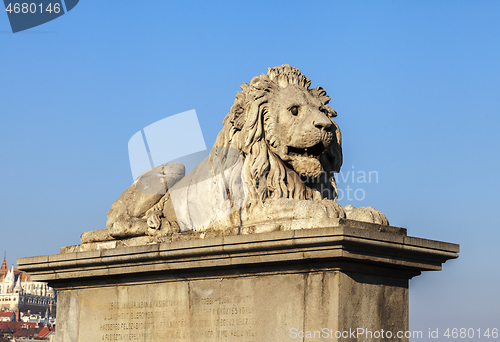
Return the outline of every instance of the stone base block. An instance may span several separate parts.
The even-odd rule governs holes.
[[[396,334],[408,331],[408,280],[422,271],[441,269],[441,263],[458,256],[458,245],[406,236],[406,230],[394,228],[389,232],[374,225],[360,229],[344,225],[333,228],[309,229],[240,236],[229,236],[123,248],[105,249],[20,259],[17,264],[37,280],[46,281],[58,291],[57,342],[119,341],[243,341],[248,342],[273,341],[380,341],[407,341]]]

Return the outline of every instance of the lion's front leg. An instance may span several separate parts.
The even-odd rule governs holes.
[[[130,238],[143,235],[145,234],[147,228],[146,227],[145,220],[140,218],[123,216],[119,216],[117,220],[107,228],[110,236],[116,239]]]
[[[350,220],[360,221],[365,222],[378,224],[385,225],[389,225],[388,219],[384,214],[377,210],[371,207],[353,207],[352,205],[348,205],[343,208],[346,214],[346,218]]]

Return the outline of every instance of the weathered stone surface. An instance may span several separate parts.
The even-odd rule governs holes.
[[[46,281],[59,292],[57,342],[65,342],[114,340],[123,341],[288,341],[299,340],[300,331],[321,334],[336,341],[333,334],[360,328],[372,331],[406,331],[408,327],[408,279],[427,270],[440,270],[442,262],[457,257],[458,245],[406,236],[406,229],[342,219],[338,227],[281,231],[260,234],[232,235],[121,248],[115,248],[18,259],[19,268],[29,272],[35,280]],[[349,341],[380,341],[361,335]],[[396,337],[384,339],[388,341],[406,341]]]
[[[174,185],[149,187],[142,190],[133,185],[113,205],[110,211],[106,229],[82,234],[82,243],[89,243],[149,235],[162,236],[178,232],[220,230],[237,228],[260,227],[262,231],[252,229],[255,233],[268,231],[332,226],[343,218],[388,225],[388,220],[383,214],[372,208],[343,208],[335,202],[337,194],[334,172],[339,172],[342,164],[342,154],[340,129],[333,118],[338,115],[328,104],[330,99],[321,87],[310,89],[311,81],[302,74],[299,69],[285,65],[267,69],[268,73],[255,77],[248,83],[244,83],[223,123],[224,124],[208,157],[191,172]],[[163,174],[167,174],[167,164],[162,166]],[[180,174],[173,170],[174,179]],[[159,171],[152,169],[153,174]]]
[[[234,227],[226,229],[210,229],[203,231],[187,231],[182,233],[176,232],[159,236],[143,236],[116,240],[91,242],[78,245],[61,247],[61,253],[67,253],[80,252],[146,245],[175,242],[196,239],[207,239],[217,237],[223,237],[267,232],[332,227],[342,226],[343,227],[364,229],[370,231],[385,232],[400,235],[406,235],[406,229],[398,227],[370,223],[361,221],[357,221],[346,219],[331,219],[326,216],[320,220],[321,210],[317,213],[318,217],[314,219],[307,217],[311,210],[318,209],[315,204],[320,206],[324,204],[324,201],[311,203],[299,202],[303,208],[297,207],[295,211],[289,214],[296,219],[289,221],[275,221],[271,219],[268,221],[261,220],[261,224],[257,224],[240,227]],[[260,208],[264,211],[267,210],[272,211],[275,206],[270,205]]]

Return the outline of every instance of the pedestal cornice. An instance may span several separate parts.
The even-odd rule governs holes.
[[[337,227],[294,230],[257,234],[218,237],[129,247],[107,249],[23,258],[18,259],[19,268],[31,274],[33,280],[48,282],[55,289],[65,289],[83,286],[126,283],[140,282],[147,278],[149,282],[157,276],[163,278],[196,277],[201,272],[206,276],[210,273],[215,277],[221,274],[229,276],[233,273],[239,275],[272,272],[299,272],[303,269],[337,269],[347,272],[351,271],[369,274],[381,274],[391,277],[411,279],[422,271],[441,270],[441,266],[446,260],[458,257],[459,246],[455,244],[407,236],[405,229],[394,227],[386,228],[376,225],[360,225],[361,229],[349,221]]]

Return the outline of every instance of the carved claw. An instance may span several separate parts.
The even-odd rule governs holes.
[[[147,218],[147,223],[149,227],[156,230],[160,229],[161,225],[161,218],[163,215],[162,211],[155,210],[157,211],[152,211],[148,213]]]

